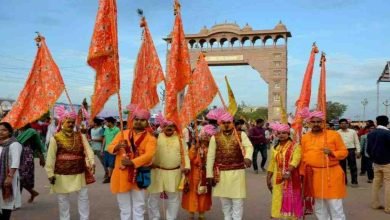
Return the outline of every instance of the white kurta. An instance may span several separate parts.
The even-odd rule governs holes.
[[[9,147],[9,167],[17,169],[14,174],[12,183],[13,193],[13,200],[5,203],[3,200],[2,195],[2,189],[0,186],[0,204],[2,209],[6,209],[11,210],[21,207],[21,195],[20,188],[19,173],[18,169],[20,164],[20,160],[22,149],[22,145],[17,142],[13,142]],[[1,153],[4,147],[0,147],[0,155]]]
[[[180,146],[178,135],[174,135],[168,138],[164,133],[160,133],[157,142],[157,146],[156,153],[153,160],[153,165],[161,168],[170,169],[174,170],[166,170],[157,168],[151,169],[151,184],[148,188],[149,193],[172,192],[178,192],[178,186],[180,182],[182,174],[181,173],[181,169],[173,169],[181,166],[181,158],[180,147],[183,147],[184,153],[185,168],[190,169],[190,163],[188,155],[188,151],[185,143],[182,140],[182,145]]]
[[[235,199],[246,198],[246,184],[245,169],[240,169],[236,170],[220,171],[220,180],[215,187],[213,187],[212,195],[216,197],[221,197]],[[207,178],[211,178],[215,176],[213,171],[216,155],[216,141],[214,136],[212,136],[209,145],[207,157],[207,165],[206,170]],[[241,136],[242,144],[245,150],[245,159],[249,159],[251,160],[253,152],[253,147],[249,139],[245,133],[241,131]]]
[[[55,183],[51,188],[51,192],[58,193],[69,193],[79,191],[82,187],[86,186],[85,177],[84,173],[72,175],[64,175],[54,174],[54,170],[55,166],[57,150],[57,142],[53,136],[50,141],[45,168],[49,178],[55,175],[56,179]],[[82,140],[84,148],[84,151],[86,155],[86,164],[91,166],[94,165],[94,154],[91,148],[85,135],[82,135]]]

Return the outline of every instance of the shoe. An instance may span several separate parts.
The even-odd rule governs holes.
[[[364,172],[360,172],[359,175],[360,176],[365,176],[365,173]]]
[[[104,184],[109,183],[110,183],[110,178],[105,178],[102,183]]]
[[[263,168],[261,168],[263,172],[266,172],[266,169],[262,167]]]
[[[374,181],[372,180],[368,180],[367,183],[372,183]]]
[[[356,183],[352,183],[351,186],[352,188],[356,188],[360,186]]]
[[[384,209],[384,206],[380,205],[381,206],[373,207],[371,208],[376,209],[380,210]]]
[[[259,174],[259,171],[258,170],[254,170],[255,175],[256,174]]]

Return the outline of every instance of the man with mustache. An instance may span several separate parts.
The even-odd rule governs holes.
[[[132,125],[129,129],[123,131],[123,136],[119,132],[108,147],[107,151],[112,154],[116,155],[115,164],[110,183],[112,193],[116,194],[119,207],[121,220],[143,220],[145,211],[145,192],[144,188],[138,185],[136,180],[137,172],[140,172],[137,168],[150,166],[154,155],[156,147],[156,140],[154,136],[146,130],[150,116],[150,112],[135,105],[130,105],[128,108]]]
[[[241,220],[243,217],[243,204],[246,197],[246,185],[245,168],[250,167],[252,163],[251,159],[253,152],[253,147],[247,135],[243,132],[238,132],[234,129],[233,116],[224,109],[215,109],[211,111],[216,111],[217,119],[220,127],[220,131],[210,139],[207,157],[206,168],[206,175],[209,184],[215,185],[212,194],[215,197],[220,197],[225,220]]]
[[[342,199],[346,196],[345,175],[339,163],[348,156],[348,152],[340,135],[337,131],[329,130],[325,129],[324,114],[319,111],[310,112],[306,108],[306,112],[301,115],[308,120],[311,128],[311,131],[303,135],[301,142],[301,147],[302,155],[300,171],[301,175],[304,175],[304,194],[306,198],[314,198],[315,202],[314,212],[318,220],[323,220],[327,219],[340,220],[345,220],[345,215],[343,210]]]

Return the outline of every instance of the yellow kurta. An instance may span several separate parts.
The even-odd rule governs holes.
[[[153,165],[160,168],[155,168],[151,170],[151,185],[147,188],[148,192],[152,193],[171,192],[178,192],[178,188],[181,178],[182,174],[181,169],[175,169],[173,168],[180,167],[181,163],[181,158],[179,138],[176,134],[168,138],[164,133],[160,133],[157,142],[157,146],[156,153],[153,160]],[[188,155],[188,151],[186,145],[184,141],[182,141],[182,145],[184,153],[185,168],[190,169],[190,163]],[[174,170],[163,170],[166,169],[172,169]]]
[[[57,149],[57,143],[54,137],[51,137],[47,154],[45,169],[49,178],[55,176],[56,180],[54,185],[51,185],[51,192],[58,193],[69,193],[79,191],[82,187],[86,186],[85,177],[84,173],[72,175],[64,175],[54,174],[54,169],[56,161]],[[94,154],[85,135],[81,135],[84,148],[84,151],[86,155],[86,164],[90,166],[94,165]]]
[[[213,189],[212,195],[216,197],[220,197],[229,198],[235,199],[246,198],[246,184],[245,169],[237,169],[239,170],[234,170],[220,171],[220,180],[217,184]],[[214,135],[210,140],[207,157],[207,161],[206,174],[207,178],[213,178],[214,174],[213,172],[214,164],[216,156],[216,141]],[[245,149],[245,159],[249,159],[251,160],[253,152],[253,147],[249,139],[245,133],[241,131],[241,136],[242,144]]]
[[[276,184],[276,174],[278,171],[278,165],[275,157],[278,153],[282,153],[283,157],[285,157],[286,151],[281,152],[280,146],[279,144],[276,148],[272,148],[271,153],[270,163],[269,163],[267,171],[273,173],[272,180],[273,189],[272,190],[272,199],[271,216],[274,218],[282,218],[280,211],[281,210],[282,200],[282,191],[283,183],[279,184]],[[294,167],[297,168],[300,162],[301,158],[301,150],[300,146],[296,144],[294,147],[294,149],[291,160],[289,164]]]

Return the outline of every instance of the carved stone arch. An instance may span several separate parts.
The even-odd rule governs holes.
[[[284,45],[286,41],[285,37],[282,35],[277,35],[274,40],[274,44],[277,45]]]
[[[205,43],[207,43],[207,40],[205,39],[201,39],[200,38],[199,43],[201,47],[202,48],[203,48]]]
[[[248,45],[248,41],[250,45],[251,41],[249,37],[247,36],[245,36],[241,38],[241,45],[244,46],[251,46],[249,45]]]
[[[236,42],[237,42],[241,43],[240,42],[238,38],[239,37],[232,37],[229,42],[230,42],[231,46],[234,47]]]
[[[211,49],[214,45],[216,41],[217,43],[217,39],[213,38],[212,37],[209,41],[209,42]]]
[[[274,29],[264,30],[254,30],[248,25],[242,28],[235,24],[225,24],[216,25],[197,34],[190,34],[186,36],[186,40],[195,40],[194,44],[198,44],[202,47],[202,51],[206,53],[206,59],[211,67],[212,66],[249,65],[258,72],[260,76],[268,85],[268,121],[274,121],[281,119],[280,111],[281,107],[285,108],[287,98],[287,39],[292,36],[284,25],[278,24]],[[276,46],[260,47],[253,47],[253,42],[259,42],[264,43],[268,41],[274,45],[280,38],[284,38],[285,44]],[[192,69],[196,66],[200,50],[190,49],[190,60]],[[224,50],[218,47],[222,39],[232,45],[238,42],[242,43],[239,47]],[[172,37],[171,35],[164,39],[167,41],[168,57],[170,50],[169,48]],[[254,99],[263,99],[266,97],[255,94],[253,96]],[[251,44],[251,47],[241,45],[246,42]],[[282,107],[280,101],[275,100],[283,99]]]
[[[188,42],[190,46],[190,48],[194,48],[195,43],[196,45],[196,40],[194,39],[189,40]]]
[[[219,41],[219,43],[222,48],[225,47],[226,47],[226,43],[228,43],[228,39],[224,37],[222,37]]]
[[[262,46],[263,44],[263,42],[260,36],[254,36],[251,41],[253,42],[251,43],[255,46]]]
[[[264,37],[263,40],[263,44],[266,45],[272,45],[274,41],[273,38],[273,36],[272,35],[268,35]]]

